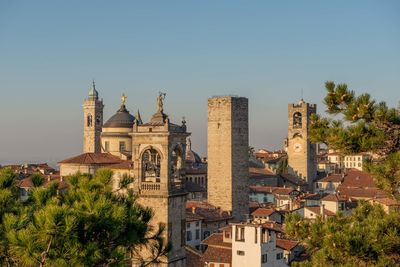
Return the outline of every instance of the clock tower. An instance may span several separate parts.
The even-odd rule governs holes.
[[[311,143],[308,135],[309,133],[308,128],[310,124],[310,119],[311,115],[316,113],[316,105],[307,103],[303,99],[297,104],[288,104],[288,137],[287,142],[288,164],[288,169],[290,173],[306,181],[310,190],[312,188],[312,184],[315,179],[317,174],[316,161],[316,145]]]

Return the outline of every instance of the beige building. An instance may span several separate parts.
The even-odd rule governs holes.
[[[309,133],[308,128],[310,124],[310,119],[311,115],[316,113],[316,105],[307,103],[303,99],[297,104],[288,104],[288,137],[287,142],[288,164],[289,173],[305,180],[308,184],[309,190],[312,190],[313,182],[315,179],[317,174],[316,151],[316,145],[310,142],[308,134]]]
[[[221,97],[208,98],[208,199],[209,203],[223,210],[232,212],[233,217],[238,220],[243,220],[248,212],[248,189],[247,182],[249,175],[249,158],[248,151],[249,147],[248,130],[248,99],[243,97],[225,96]]]
[[[80,155],[59,162],[61,177],[71,175],[77,172],[93,174],[100,168],[106,167],[114,170],[113,185],[115,192],[119,192],[121,179],[126,175],[133,177],[135,182],[131,185],[138,197],[137,202],[144,206],[151,207],[155,213],[151,221],[154,230],[158,229],[159,224],[165,225],[164,237],[166,242],[172,243],[172,249],[167,256],[159,266],[165,266],[182,267],[186,266],[185,242],[186,214],[186,200],[187,194],[184,189],[185,171],[186,139],[190,135],[186,130],[185,120],[179,125],[171,123],[168,116],[164,113],[163,104],[166,94],[160,93],[157,98],[157,110],[148,123],[142,123],[139,112],[134,118],[125,107],[126,98],[123,94],[120,109],[103,126],[102,121],[103,104],[98,98],[98,93],[93,86],[84,105],[84,153]],[[151,254],[146,248],[142,248],[136,256],[146,260],[150,259]],[[138,261],[133,258],[133,266],[139,266]]]

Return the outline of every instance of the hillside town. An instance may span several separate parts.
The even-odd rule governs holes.
[[[112,170],[113,190],[117,192],[124,176],[132,177],[134,181],[127,186],[137,198],[137,203],[155,211],[151,223],[154,227],[160,223],[165,225],[164,239],[173,246],[159,266],[196,267],[290,266],[294,263],[309,260],[312,253],[306,249],[303,242],[294,238],[286,233],[285,217],[293,214],[312,223],[317,220],[326,220],[339,214],[348,217],[361,201],[380,205],[386,213],[400,210],[400,202],[377,185],[375,177],[364,169],[367,162],[376,160],[380,156],[373,152],[349,154],[320,143],[311,143],[309,129],[312,114],[317,114],[317,106],[302,99],[287,106],[287,136],[282,137],[282,149],[275,151],[264,148],[252,148],[249,143],[249,99],[238,96],[223,96],[211,97],[203,104],[208,106],[207,157],[201,156],[192,149],[191,133],[184,118],[179,122],[172,122],[163,102],[168,101],[167,95],[160,92],[155,99],[154,113],[148,121],[143,120],[139,110],[133,115],[127,108],[127,97],[122,95],[119,109],[109,118],[103,118],[105,104],[101,96],[94,82],[83,104],[83,121],[75,122],[83,125],[83,152],[60,161],[56,169],[45,163],[26,163],[0,166],[16,174],[20,200],[28,201],[39,174],[43,179],[43,188],[55,183],[60,193],[68,191],[68,178],[78,173],[92,175],[104,168]],[[139,262],[132,261],[132,266],[141,266]],[[141,253],[146,256],[145,248]]]

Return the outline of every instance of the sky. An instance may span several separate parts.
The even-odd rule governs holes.
[[[328,80],[346,84],[357,93],[369,92],[377,101],[387,101],[390,106],[397,106],[400,98],[400,1],[319,1],[315,0],[293,1],[117,1],[22,1],[0,0],[0,164],[46,161],[52,163],[82,152],[82,132],[83,124],[82,105],[93,79],[105,104],[104,118],[108,119],[119,108],[121,93],[127,94],[127,107],[134,115],[139,108],[143,120],[148,120],[155,111],[155,99],[159,91],[166,92],[165,109],[172,121],[179,122],[185,116],[195,152],[205,156],[207,152],[207,98],[216,95],[234,94],[249,98],[250,145],[257,148],[280,149],[287,134],[287,104],[298,102],[302,96],[308,102],[317,104],[319,113],[323,113],[324,83]]]

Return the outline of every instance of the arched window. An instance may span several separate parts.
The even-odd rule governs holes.
[[[300,112],[295,112],[293,115],[293,127],[296,128],[301,128],[302,126],[302,116]]]
[[[96,125],[100,125],[101,120],[101,116],[99,115],[97,115],[96,120]]]
[[[88,114],[87,117],[87,127],[91,127],[92,125],[92,123],[93,119],[91,114]]]
[[[159,182],[160,172],[161,163],[161,159],[160,155],[155,149],[151,148],[145,151],[142,155],[142,170],[143,176],[142,176],[146,181],[148,180],[152,180],[156,182]]]

